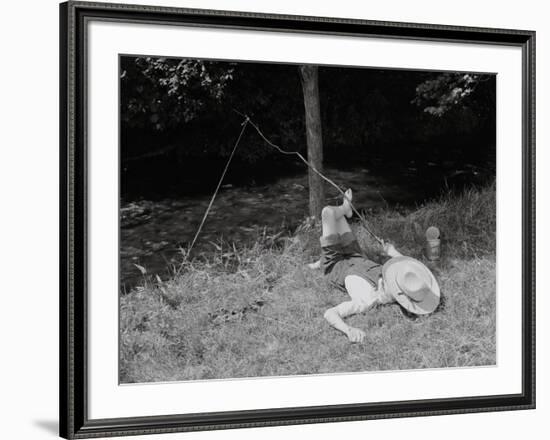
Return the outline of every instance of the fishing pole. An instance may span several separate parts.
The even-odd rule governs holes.
[[[280,153],[286,155],[295,155],[314,172],[324,180],[337,189],[340,194],[349,202],[353,211],[362,221],[364,229],[379,243],[384,245],[384,241],[371,231],[368,226],[365,218],[355,207],[350,199],[346,195],[344,191],[333,181],[327,177],[318,170],[300,153],[296,151],[288,151],[275,144],[269,140],[255,123],[251,120],[249,116],[233,109],[237,114],[241,115],[244,119],[241,124],[242,128],[236,141],[213,194],[199,226],[191,243],[187,251],[187,255],[189,255],[196,242],[210,211],[216,197],[221,187],[222,182],[225,176],[248,124],[254,128],[260,137],[270,146],[274,148]]]

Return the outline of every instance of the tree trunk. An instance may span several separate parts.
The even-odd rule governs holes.
[[[322,134],[318,80],[318,67],[305,65],[299,67],[304,97],[306,136],[307,140],[307,154],[308,160],[319,172],[323,173],[323,153]],[[309,205],[310,215],[319,220],[324,203],[324,192],[323,181],[320,176],[309,168],[308,182],[309,186]]]

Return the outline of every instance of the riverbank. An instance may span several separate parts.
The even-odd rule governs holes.
[[[207,208],[214,189],[200,193],[191,193],[157,199],[144,198],[131,201],[121,201],[120,218],[120,288],[123,295],[141,282],[141,274],[135,265],[143,266],[149,274],[157,274],[163,279],[169,278],[182,259],[181,250],[188,248]],[[228,183],[222,186],[194,248],[193,257],[209,259],[215,254],[218,241],[234,242],[241,246],[250,246],[256,241],[258,234],[293,234],[308,211],[308,177],[304,169],[261,184],[257,182],[249,184]],[[477,176],[464,170],[460,173],[448,174],[444,181],[440,181],[442,176],[429,178],[429,171],[421,171],[411,164],[410,171],[392,173],[392,178],[379,176],[366,167],[345,168],[325,167],[326,175],[342,187],[354,189],[354,203],[357,209],[370,215],[381,210],[392,209],[399,212],[415,208],[419,204],[438,196],[443,187],[458,192],[465,186],[487,181],[487,176],[479,172]],[[326,200],[330,205],[339,203],[341,196],[332,186],[326,185]],[[467,183],[460,181],[467,175]]]
[[[292,236],[259,231],[253,243],[238,249],[229,243],[218,242],[209,258],[186,263],[179,274],[166,280],[146,274],[140,285],[121,298],[121,360],[120,379],[122,383],[365,371],[493,365],[496,359],[495,335],[495,255],[496,223],[495,184],[479,190],[468,190],[458,196],[448,195],[415,209],[401,210],[381,209],[369,217],[369,226],[384,238],[390,238],[403,253],[422,259],[423,232],[432,224],[442,230],[443,252],[440,262],[430,265],[440,284],[443,299],[439,308],[432,316],[415,319],[404,315],[398,305],[380,306],[370,312],[350,318],[349,323],[366,331],[367,337],[364,344],[351,344],[324,321],[323,314],[326,309],[346,299],[345,294],[329,288],[318,271],[310,271],[305,265],[319,256],[318,227],[305,221]],[[356,221],[351,225],[361,244],[371,258],[379,258],[374,244],[361,224]]]
[[[281,234],[286,236],[294,232],[308,211],[307,173],[302,171],[262,185],[224,185],[216,198],[193,252],[193,258],[210,259],[216,254],[219,240],[243,246],[253,245],[259,234]],[[122,293],[127,292],[140,283],[141,275],[135,264],[144,267],[149,274],[157,274],[163,279],[168,278],[182,259],[181,250],[188,248],[207,208],[212,192],[196,195],[180,196],[174,199],[153,200],[142,200],[121,204],[120,272]],[[373,175],[366,169],[344,170],[328,167],[326,174],[345,188],[361,188],[355,195],[355,204],[359,210],[372,210],[392,206],[409,204],[420,196],[411,188],[406,189],[385,179]],[[341,196],[334,188],[327,185],[327,203],[338,204]]]

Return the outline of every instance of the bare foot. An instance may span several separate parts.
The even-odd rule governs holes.
[[[351,206],[352,196],[352,191],[350,187],[349,189],[345,191],[345,195],[342,206],[344,210],[344,214],[347,218],[351,218],[353,214],[353,211]]]
[[[321,261],[320,259],[313,263],[310,263],[307,265],[310,269],[315,270],[317,270],[321,268]]]

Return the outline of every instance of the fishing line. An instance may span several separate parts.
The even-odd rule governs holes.
[[[187,251],[187,256],[189,256],[191,251],[195,244],[202,229],[228,169],[247,126],[252,126],[261,138],[270,146],[275,149],[280,153],[286,155],[295,155],[314,172],[324,180],[337,189],[340,194],[349,202],[353,211],[361,220],[366,231],[377,241],[381,244],[384,244],[383,240],[381,239],[368,228],[365,217],[360,213],[338,185],[319,171],[305,159],[303,155],[296,151],[287,151],[272,142],[264,135],[260,129],[248,116],[234,109],[234,111],[245,118],[241,124],[242,128],[240,133],[236,141],[214,192],[195,235]]]
[[[236,141],[225,167],[220,178],[216,188],[212,196],[208,206],[204,214],[198,229],[188,250],[188,255],[189,255],[200,233],[208,215],[212,206],[216,196],[221,186],[223,180],[235,153],[238,145],[240,141],[248,123],[249,123],[249,119],[247,117],[242,124],[242,128],[240,133]]]

